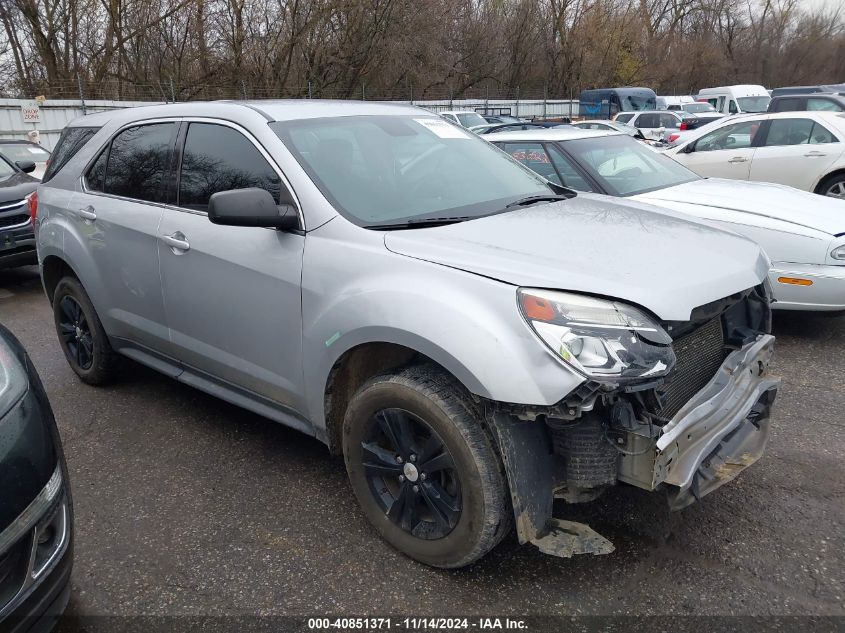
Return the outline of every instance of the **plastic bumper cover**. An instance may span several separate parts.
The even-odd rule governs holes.
[[[673,486],[671,504],[674,509],[682,508],[731,480],[761,457],[768,439],[770,408],[775,398],[780,379],[768,375],[768,366],[773,352],[774,336],[762,335],[757,340],[730,354],[712,380],[687,403],[665,427],[657,441],[652,477],[652,487],[662,484]]]

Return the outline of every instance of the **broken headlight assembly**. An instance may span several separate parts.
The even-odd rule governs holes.
[[[657,322],[638,308],[618,302],[571,293],[523,288],[518,290],[518,303],[523,316],[540,339],[561,359],[585,376],[594,379],[646,379],[664,377],[676,363],[671,338]]]

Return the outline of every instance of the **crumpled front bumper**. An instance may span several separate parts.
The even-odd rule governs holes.
[[[768,439],[770,411],[781,379],[768,375],[768,366],[773,353],[774,336],[762,335],[753,342],[729,354],[712,380],[688,402],[664,428],[656,443],[652,476],[652,488],[664,483],[672,487],[670,497],[673,509],[682,508],[731,480],[761,457]]]

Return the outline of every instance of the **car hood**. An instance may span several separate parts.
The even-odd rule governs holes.
[[[777,184],[710,178],[694,181],[638,195],[636,199],[646,202],[653,201],[657,203],[661,201],[683,203],[738,211],[752,215],[771,218],[820,231],[834,236],[845,233],[845,201],[807,192],[791,187]]]
[[[16,172],[9,177],[0,181],[0,204],[4,202],[23,199],[28,194],[36,190],[39,181],[23,172]]]
[[[471,272],[518,286],[540,287],[601,295],[641,305],[665,320],[687,320],[693,308],[759,284],[768,271],[768,260],[754,242],[703,223],[682,214],[631,201],[581,193],[576,198],[440,227],[387,232],[384,245],[395,253]]]

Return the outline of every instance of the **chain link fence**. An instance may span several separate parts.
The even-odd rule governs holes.
[[[545,86],[534,86],[503,88],[497,84],[479,84],[460,90],[445,84],[422,87],[409,83],[388,89],[381,88],[375,81],[370,86],[365,80],[349,90],[335,86],[325,87],[308,82],[303,85],[271,85],[243,80],[226,83],[185,83],[169,76],[153,83],[143,83],[120,81],[112,79],[100,81],[86,80],[82,78],[45,82],[35,82],[25,88],[8,85],[0,88],[0,97],[30,99],[40,95],[48,99],[64,99],[167,102],[203,100],[293,99],[298,98],[392,101],[503,100],[545,100],[577,99],[580,89],[550,92]]]

